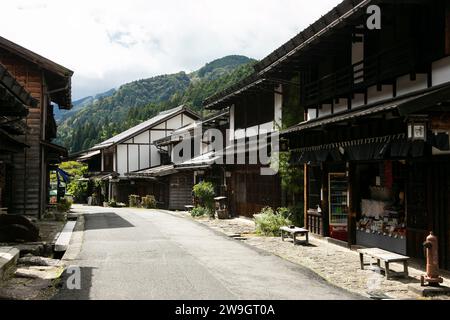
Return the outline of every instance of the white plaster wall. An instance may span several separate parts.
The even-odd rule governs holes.
[[[322,116],[330,115],[332,110],[332,108],[331,104],[323,104],[319,110],[319,117],[324,117]]]
[[[368,104],[374,103],[385,99],[393,98],[393,86],[391,85],[383,85],[381,91],[378,91],[376,86],[369,87],[368,90]]]
[[[179,128],[182,127],[181,116],[182,115],[178,115],[174,117],[167,120],[167,129],[170,130],[174,130]]]
[[[234,139],[240,139],[245,138],[246,134],[246,130],[244,129],[239,129],[235,131],[234,132]]]
[[[434,86],[442,84],[450,81],[450,57],[446,57],[444,58],[439,60],[432,63],[432,86]]]
[[[335,101],[334,107],[333,109],[334,113],[337,113],[342,112],[348,110],[348,99],[346,99],[340,98],[337,104]]]
[[[205,154],[209,152],[210,151],[211,151],[212,146],[208,144],[204,143],[202,143],[201,152],[201,154]]]
[[[416,80],[411,82],[410,78],[410,74],[397,78],[397,96],[399,96],[416,91],[420,90],[425,89],[428,87],[428,79],[427,74],[417,74],[416,76]]]
[[[149,131],[145,131],[145,132],[135,137],[134,138],[134,143],[141,143],[148,144],[149,142]]]
[[[151,140],[149,140],[153,143],[155,141],[166,137],[166,132],[164,131],[151,130]]]
[[[193,123],[197,120],[195,120],[190,117],[186,115],[183,115],[183,126],[185,126]]]
[[[151,144],[150,150],[151,154],[150,159],[151,159],[150,166],[153,167],[160,165],[161,161],[160,159],[160,155],[156,146],[152,145]],[[155,141],[163,138],[166,137],[166,131],[161,131],[151,130],[151,140],[152,144]],[[167,136],[169,132],[170,131],[167,131]]]
[[[114,151],[113,162],[113,171],[118,172],[116,160],[116,154]]]
[[[307,121],[312,120],[316,118],[317,118],[317,114],[316,109],[308,109],[307,112]]]
[[[259,126],[257,125],[255,126],[253,126],[246,129],[246,137],[250,137],[257,136],[259,133]]]
[[[261,124],[259,127],[259,132],[269,132],[278,131],[277,128],[274,128],[274,122],[271,121],[264,124]]]
[[[235,122],[235,107],[233,104],[230,109],[230,123],[229,140],[227,141],[231,141],[234,140]]]
[[[101,171],[104,172],[104,161],[105,163],[104,156],[104,150],[101,150]]]
[[[125,145],[118,145],[117,148],[117,171],[120,176],[124,176],[124,175],[127,171],[127,146]]]
[[[140,165],[139,170],[149,168],[150,164],[150,146],[148,145],[140,145],[139,147]]]
[[[167,123],[164,122],[158,125],[153,127],[155,129],[165,129],[165,124]]]
[[[157,166],[161,164],[160,155],[156,146],[152,145],[151,148],[151,167],[153,167]]]
[[[274,122],[280,126],[282,125],[282,108],[283,98],[282,94],[275,93],[274,96]],[[277,90],[275,91],[282,92],[283,88],[282,85],[280,85],[274,89]]]
[[[137,171],[139,168],[139,164],[138,166],[139,160],[139,155],[138,151],[139,147],[138,145],[130,145],[128,146],[128,150],[129,158],[128,156],[129,164],[129,172]]]
[[[365,104],[365,94],[355,94],[354,97],[351,102],[351,107],[352,109],[355,108],[362,106]]]

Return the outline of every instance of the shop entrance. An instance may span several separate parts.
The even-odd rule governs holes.
[[[394,252],[407,255],[406,225],[407,219],[405,206],[406,182],[405,178],[406,166],[404,162],[400,161],[380,161],[376,162],[359,163],[355,165],[353,174],[352,205],[356,213],[356,230],[354,240],[357,245],[372,248],[379,248]]]

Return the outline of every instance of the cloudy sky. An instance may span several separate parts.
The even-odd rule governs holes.
[[[239,54],[261,59],[295,35],[340,2],[339,0],[146,0],[16,0],[2,3],[2,17],[0,21],[0,35],[61,64],[75,71],[73,82],[73,95],[75,99],[102,92],[128,82],[161,74],[196,70],[211,60],[232,54]]]

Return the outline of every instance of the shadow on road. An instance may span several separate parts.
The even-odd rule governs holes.
[[[60,288],[59,292],[54,296],[53,295],[52,300],[90,300],[90,292],[92,285],[92,275],[95,268],[89,267],[78,267],[70,266],[66,270],[61,277]]]
[[[135,226],[130,223],[121,217],[113,212],[100,212],[102,213],[86,214],[85,217],[85,230],[111,229],[122,228],[131,228]]]

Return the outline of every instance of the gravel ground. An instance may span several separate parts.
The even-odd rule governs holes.
[[[420,277],[424,271],[409,267],[410,276],[406,279],[402,278],[387,280],[375,267],[375,261],[373,268],[367,267],[365,271],[360,269],[359,255],[355,251],[329,243],[325,240],[310,235],[310,246],[298,245],[294,246],[288,239],[283,243],[279,237],[263,237],[255,234],[255,226],[253,221],[245,218],[237,218],[229,220],[213,220],[206,218],[194,219],[202,224],[242,241],[247,244],[258,248],[310,269],[329,282],[337,286],[358,294],[368,297],[378,296],[387,299],[425,299],[411,290],[408,285],[416,285],[420,283]],[[403,265],[394,264],[390,267],[395,271],[402,271]],[[444,278],[444,285],[450,286],[450,278]],[[178,213],[184,217],[191,218],[187,213]],[[444,296],[435,299],[450,299]]]

